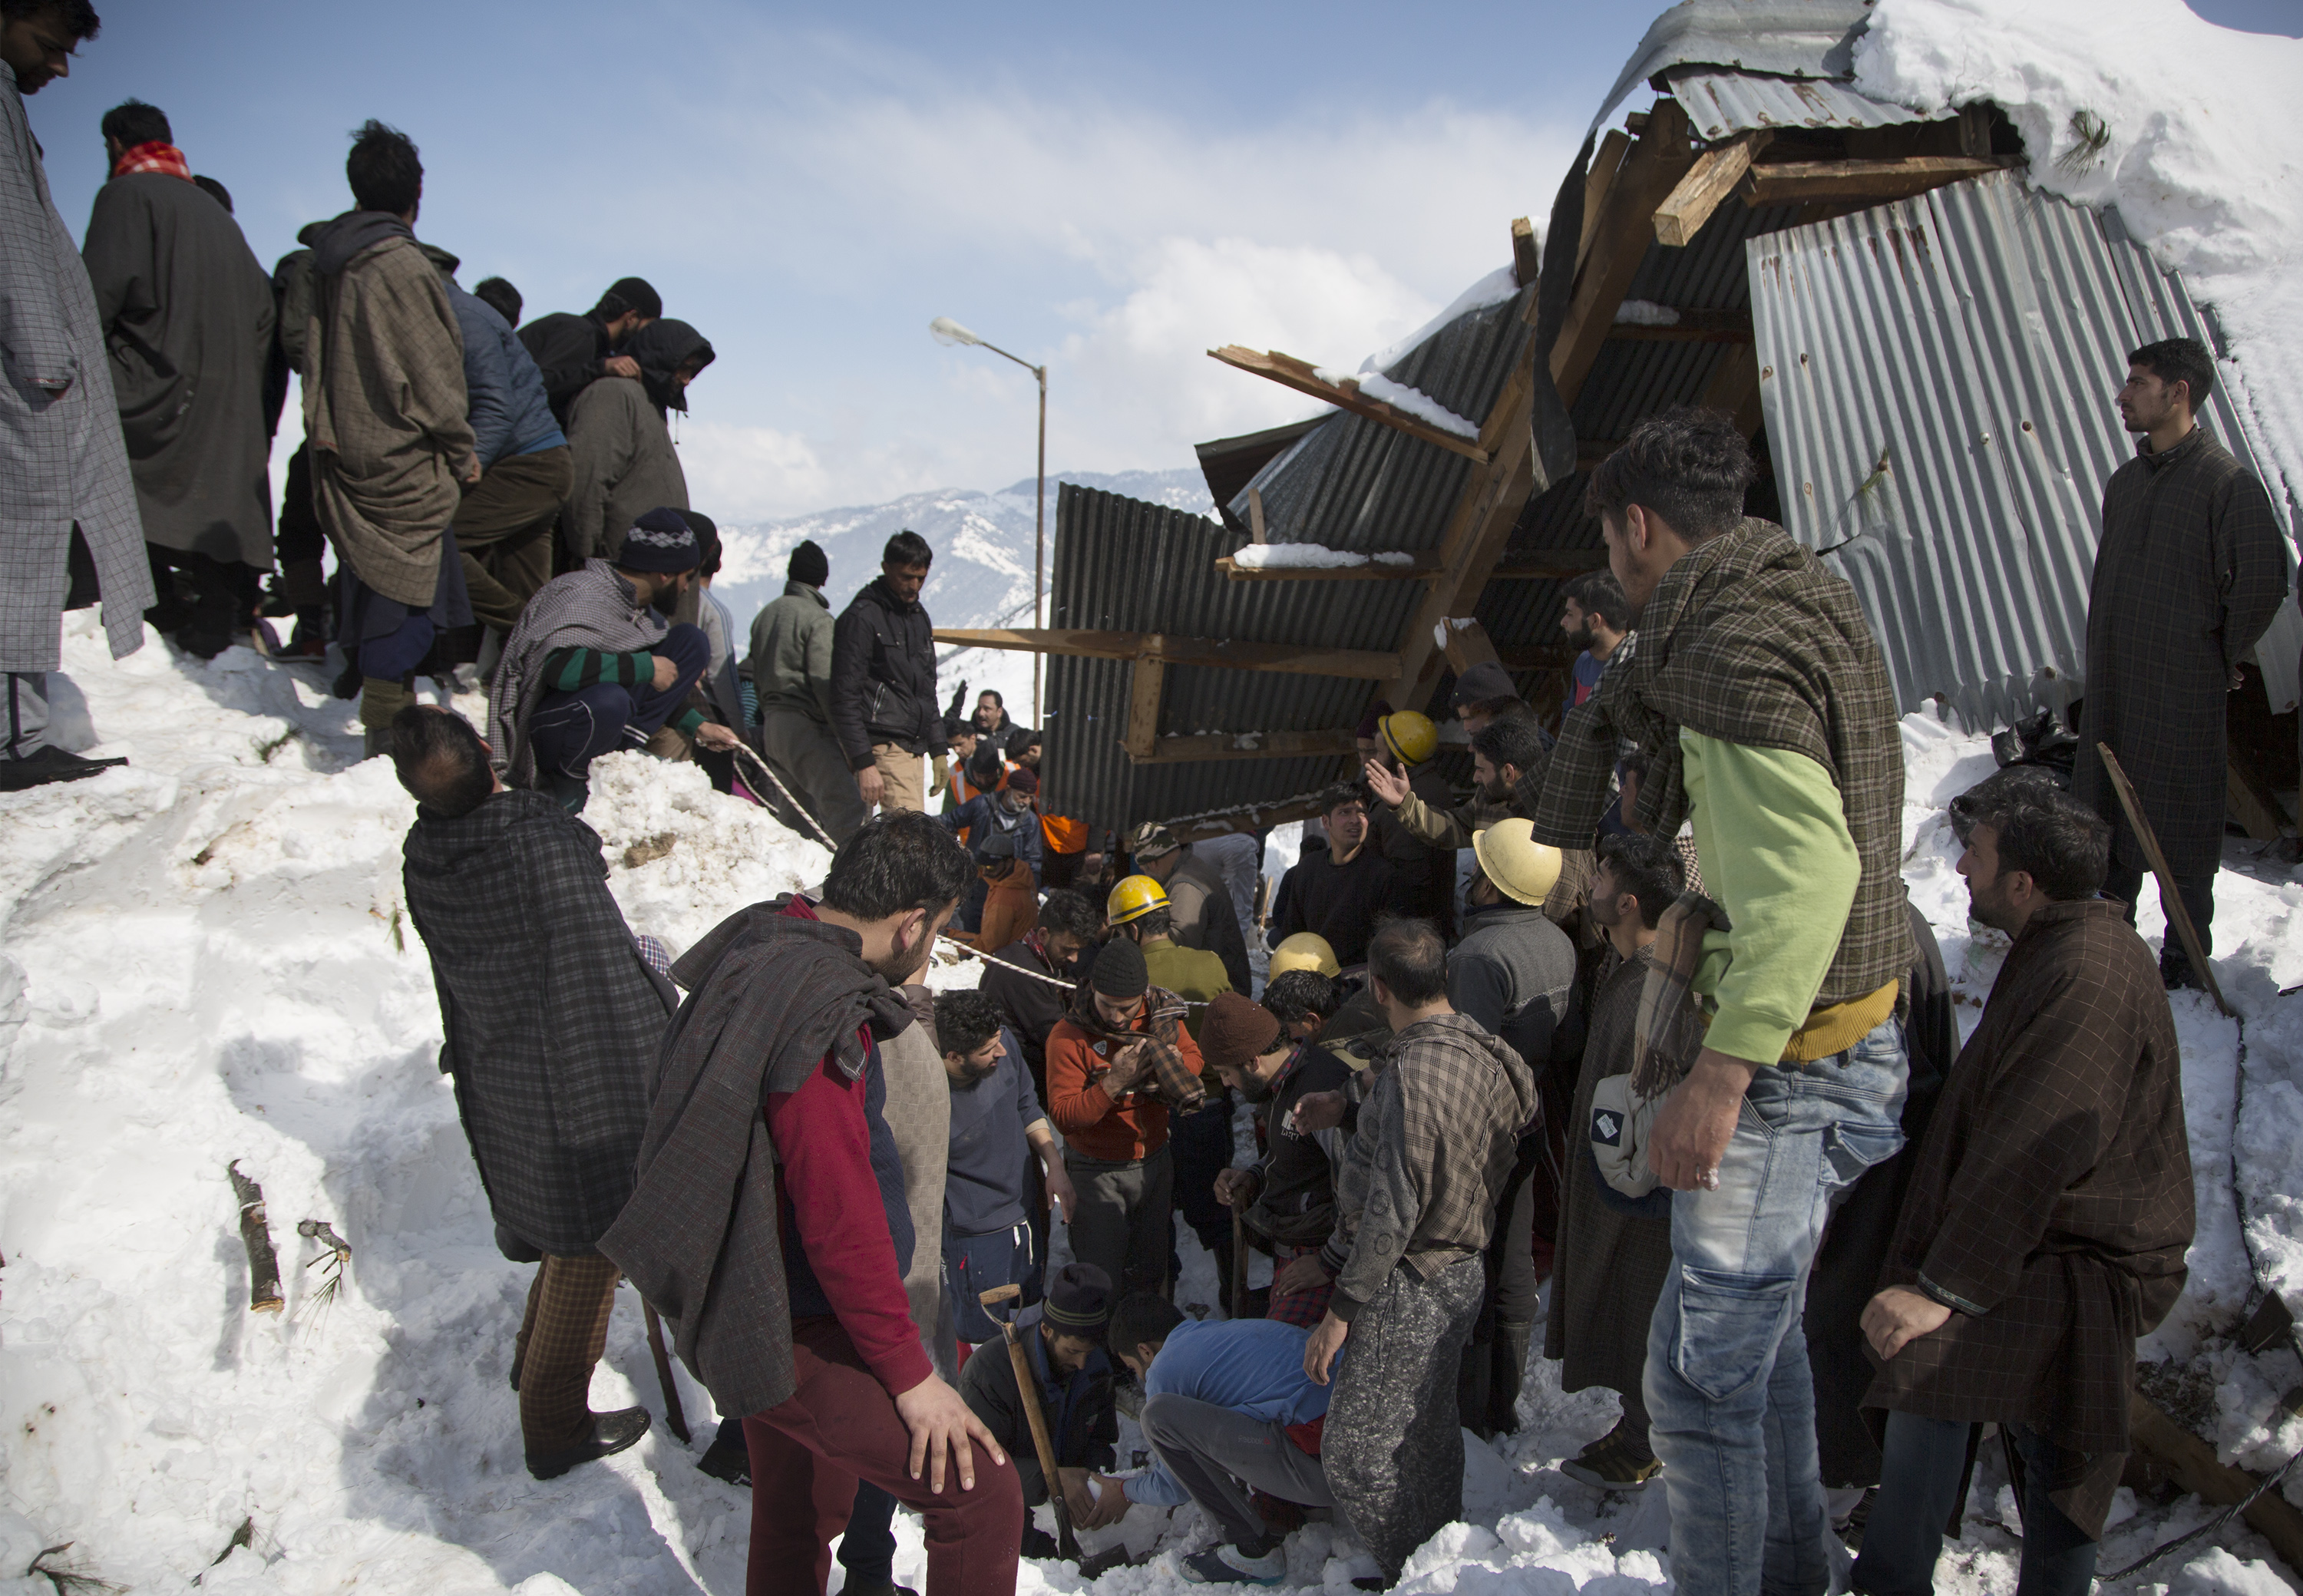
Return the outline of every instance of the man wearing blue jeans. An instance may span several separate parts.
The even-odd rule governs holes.
[[[1900,870],[1902,762],[1893,695],[1878,648],[1849,586],[1775,526],[1741,514],[1755,470],[1745,441],[1725,415],[1683,409],[1645,420],[1593,475],[1587,494],[1641,633],[1641,646],[1571,713],[1546,776],[1535,840],[1586,849],[1606,804],[1620,739],[1632,739],[1651,762],[1634,808],[1638,830],[1667,837],[1691,823],[1708,899],[1691,905],[1705,929],[1688,984],[1708,1015],[1700,1045],[1654,1119],[1649,1159],[1673,1191],[1673,1265],[1651,1322],[1643,1393],[1671,1508],[1673,1577],[1685,1596],[1824,1596],[1829,1520],[1819,1474],[1811,1376],[1801,1321],[1807,1280],[1831,1205],[1865,1170],[1898,1150],[1908,1063],[1898,1016],[1901,980],[1913,958]],[[1677,1057],[1635,1065],[1670,1078]]]

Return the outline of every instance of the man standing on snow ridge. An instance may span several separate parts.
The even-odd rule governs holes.
[[[1828,1579],[1828,1518],[1816,1439],[1813,1384],[1798,1301],[1835,1196],[1897,1148],[1909,1070],[1896,1004],[1914,957],[1899,867],[1903,764],[1892,691],[1879,650],[1851,587],[1776,526],[1741,514],[1755,469],[1742,435],[1720,413],[1681,408],[1645,419],[1591,477],[1589,505],[1600,518],[1612,566],[1639,615],[1641,646],[1568,716],[1536,806],[1534,839],[1564,849],[1587,849],[1608,797],[1621,739],[1628,736],[1653,758],[1634,818],[1640,831],[1666,838],[1691,821],[1705,888],[1725,910],[1691,984],[1712,1011],[1699,1051],[1658,1110],[1649,1154],[1656,1176],[1672,1189],[1673,1268],[1651,1325],[1644,1394],[1670,1499],[1674,1576],[1685,1596],[1757,1596],[1762,1589],[1820,1595]]]
[[[139,648],[154,590],[97,312],[83,262],[55,207],[21,97],[67,75],[75,46],[96,36],[100,21],[87,0],[28,5],[11,0],[0,19],[0,284],[7,313],[0,350],[13,380],[0,386],[0,551],[12,601],[0,614],[0,671],[4,671],[7,703],[0,710],[0,792],[89,776],[125,760],[85,760],[48,741],[47,673],[61,666],[59,612],[102,600],[104,629],[114,659]]]
[[[645,1407],[593,1414],[586,1394],[603,1347],[619,1276],[597,1244],[633,1190],[633,1166],[646,1120],[646,1075],[677,993],[648,967],[605,883],[599,837],[544,794],[504,790],[495,781],[486,745],[460,716],[426,706],[405,707],[390,728],[396,775],[419,806],[404,847],[404,883],[410,916],[430,955],[445,1035],[441,1052],[506,1257],[539,1264],[510,1364],[528,1469],[540,1481],[634,1445],[650,1427]]]
[[[1977,1029],[1958,1059],[1917,1153],[1894,1240],[1861,1323],[1880,1371],[1866,1403],[1888,1409],[1880,1484],[1852,1583],[1874,1596],[1920,1596],[1930,1590],[1944,1524],[1958,1510],[1975,1422],[1995,1421],[2021,1483],[2023,1543],[2018,1596],[2085,1596],[2094,1575],[2098,1541],[2128,1448],[2137,1337],[2155,1329],[2181,1293],[2195,1218],[2178,1036],[2147,949],[2098,892],[2105,874],[2110,828],[2078,801],[2050,790],[2007,792],[1976,816],[1960,871],[1969,878],[1973,916],[2014,939]]]
[[[2179,337],[2147,345],[2130,354],[2129,377],[2116,398],[2125,426],[2139,436],[2137,458],[2115,470],[2105,490],[2102,534],[2090,590],[2086,687],[2072,791],[2113,825],[2115,841],[2105,891],[2128,905],[2130,924],[2147,860],[2105,778],[2096,743],[2107,743],[2130,776],[2206,951],[2212,952],[2213,891],[2226,815],[2227,695],[2243,685],[2239,666],[2270,624],[2288,590],[2288,554],[2264,486],[2194,418],[2213,389],[2214,360],[2198,341]],[[2162,977],[2170,988],[2200,984],[2171,925],[2161,953]]]
[[[755,745],[770,766],[830,836],[835,847],[861,828],[867,817],[839,744],[831,732],[831,675],[834,622],[822,590],[829,579],[828,556],[814,541],[803,541],[789,555],[784,594],[763,608],[750,627],[749,671],[759,710]],[[785,806],[774,792],[758,795],[772,812]],[[806,823],[792,815],[784,823],[804,832]]]
[[[925,540],[907,528],[892,536],[884,547],[882,576],[858,591],[835,624],[832,670],[832,724],[865,806],[884,812],[926,812],[926,788],[919,764],[923,754],[932,755],[941,781],[948,749],[938,705],[932,622],[919,601],[933,555]]]
[[[636,1193],[601,1245],[671,1322],[678,1353],[725,1414],[745,1414],[753,1483],[750,1596],[826,1586],[831,1539],[848,1524],[860,1481],[869,1482],[925,1516],[929,1596],[1008,1596],[1025,1517],[1015,1470],[957,1393],[936,1375],[911,1318],[903,1281],[915,1242],[897,1142],[885,1117],[882,1044],[915,1022],[897,988],[924,967],[972,872],[966,851],[927,816],[896,814],[865,825],[835,854],[817,902],[796,896],[753,906],[721,924],[675,969],[690,995],[661,1049]]]
[[[109,176],[93,202],[83,253],[105,334],[144,528],[162,595],[149,619],[196,658],[213,658],[249,629],[256,573],[273,562],[264,385],[275,322],[270,283],[230,213],[197,187],[161,109],[131,99],[105,113],[102,124]],[[190,590],[181,600],[173,590],[179,571]]]

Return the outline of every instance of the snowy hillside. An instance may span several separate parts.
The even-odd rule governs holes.
[[[876,506],[836,509],[782,521],[722,527],[725,564],[713,589],[745,632],[760,608],[782,594],[788,553],[803,539],[814,539],[829,555],[831,575],[825,593],[836,612],[879,572],[881,552],[889,536],[908,528],[926,539],[936,554],[923,601],[938,625],[967,627],[1029,626],[1034,552],[1035,479],[1027,478],[999,493],[957,489],[915,494]],[[1051,474],[1047,487],[1048,579],[1051,585],[1059,483],[1071,482],[1202,514],[1213,514],[1212,501],[1196,468],[1174,470]],[[961,681],[1002,691],[1018,722],[1027,722],[1031,655],[971,649],[945,651],[940,676],[946,698]]]
[[[411,809],[382,760],[358,765],[352,712],[317,682],[236,650],[203,667],[157,643],[115,666],[83,612],[68,621],[65,704],[85,703],[76,739],[134,761],[87,783],[0,798],[11,840],[0,869],[0,1594],[51,1596],[49,1581],[11,1582],[45,1548],[72,1542],[46,1563],[152,1592],[739,1592],[748,1503],[693,1466],[711,1429],[708,1399],[682,1377],[693,1447],[657,1428],[633,1451],[540,1485],[524,1473],[507,1360],[529,1271],[499,1257],[447,1083],[434,1068],[439,1025],[426,963],[402,913],[397,856]],[[1666,1587],[1643,1519],[1559,1475],[1555,1465],[1614,1421],[1606,1395],[1564,1397],[1539,1363],[1513,1440],[1470,1450],[1468,1515],[1416,1558],[1405,1589],[1565,1596],[1570,1584],[1620,1596]],[[634,926],[682,949],[732,908],[814,877],[824,856],[747,806],[710,793],[697,772],[621,756],[601,764],[589,817],[603,834],[612,888]],[[2303,979],[2303,883],[2234,849],[2221,887],[2219,972],[2247,1015],[2248,1127],[2240,1153],[2255,1243],[2291,1285],[2302,1282],[2303,1004],[2275,992]],[[2180,1000],[2202,1221],[2190,1293],[2160,1344],[2183,1359],[2228,1457],[2261,1468],[2303,1443],[2303,1423],[2264,1423],[2299,1372],[2290,1357],[2243,1358],[2223,1339],[2242,1307],[2248,1273],[2230,1188],[2236,1034],[2191,997]],[[1990,765],[1981,744],[1919,716],[1907,722],[1909,877],[1974,1009],[1997,957],[1988,937],[1970,941],[1941,806]],[[225,1164],[233,1160],[264,1184],[288,1282],[285,1316],[254,1315]],[[620,1301],[593,1402],[662,1408],[634,1303]],[[2284,1589],[2271,1569],[2201,1547],[2155,1573],[2181,1596]],[[1335,1589],[1368,1566],[1339,1530],[1315,1524],[1291,1543],[1292,1583]],[[1982,1526],[1953,1551],[1944,1586],[1969,1594],[2012,1583],[2012,1541]],[[325,1305],[297,1221],[328,1221],[356,1251],[341,1297]],[[2144,1508],[2110,1533],[2112,1566],[2204,1514],[2191,1499]],[[1136,1512],[1123,1529],[1140,1551],[1191,1546],[1198,1517]],[[1162,1563],[1107,1578],[1109,1592],[1177,1592],[1173,1568]],[[1070,1574],[1026,1566],[1025,1592],[1076,1590]],[[917,1521],[905,1520],[898,1576],[920,1575]],[[1998,1520],[1999,1475],[1986,1471],[1974,1506]],[[2224,1534],[2240,1558],[2267,1555],[2252,1533]],[[246,1523],[249,1543],[208,1570]]]

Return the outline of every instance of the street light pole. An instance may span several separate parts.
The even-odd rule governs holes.
[[[1033,629],[1045,627],[1042,605],[1045,586],[1045,476],[1047,408],[1047,369],[989,343],[979,335],[949,317],[939,317],[929,325],[932,335],[946,345],[961,344],[984,348],[1031,371],[1037,380],[1039,393],[1038,445],[1034,562]],[[1032,714],[1034,728],[1042,725],[1042,690],[1043,655],[1034,651],[1032,694]]]

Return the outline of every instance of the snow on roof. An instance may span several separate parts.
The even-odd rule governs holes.
[[[1855,85],[1864,93],[1939,116],[1983,100],[2004,109],[2029,152],[2029,182],[2080,203],[2115,207],[2124,229],[2209,308],[2224,340],[2223,377],[2279,476],[2273,496],[2303,503],[2303,121],[2283,114],[2303,73],[2303,41],[2218,28],[2175,0],[1879,0],[1854,48]]]

